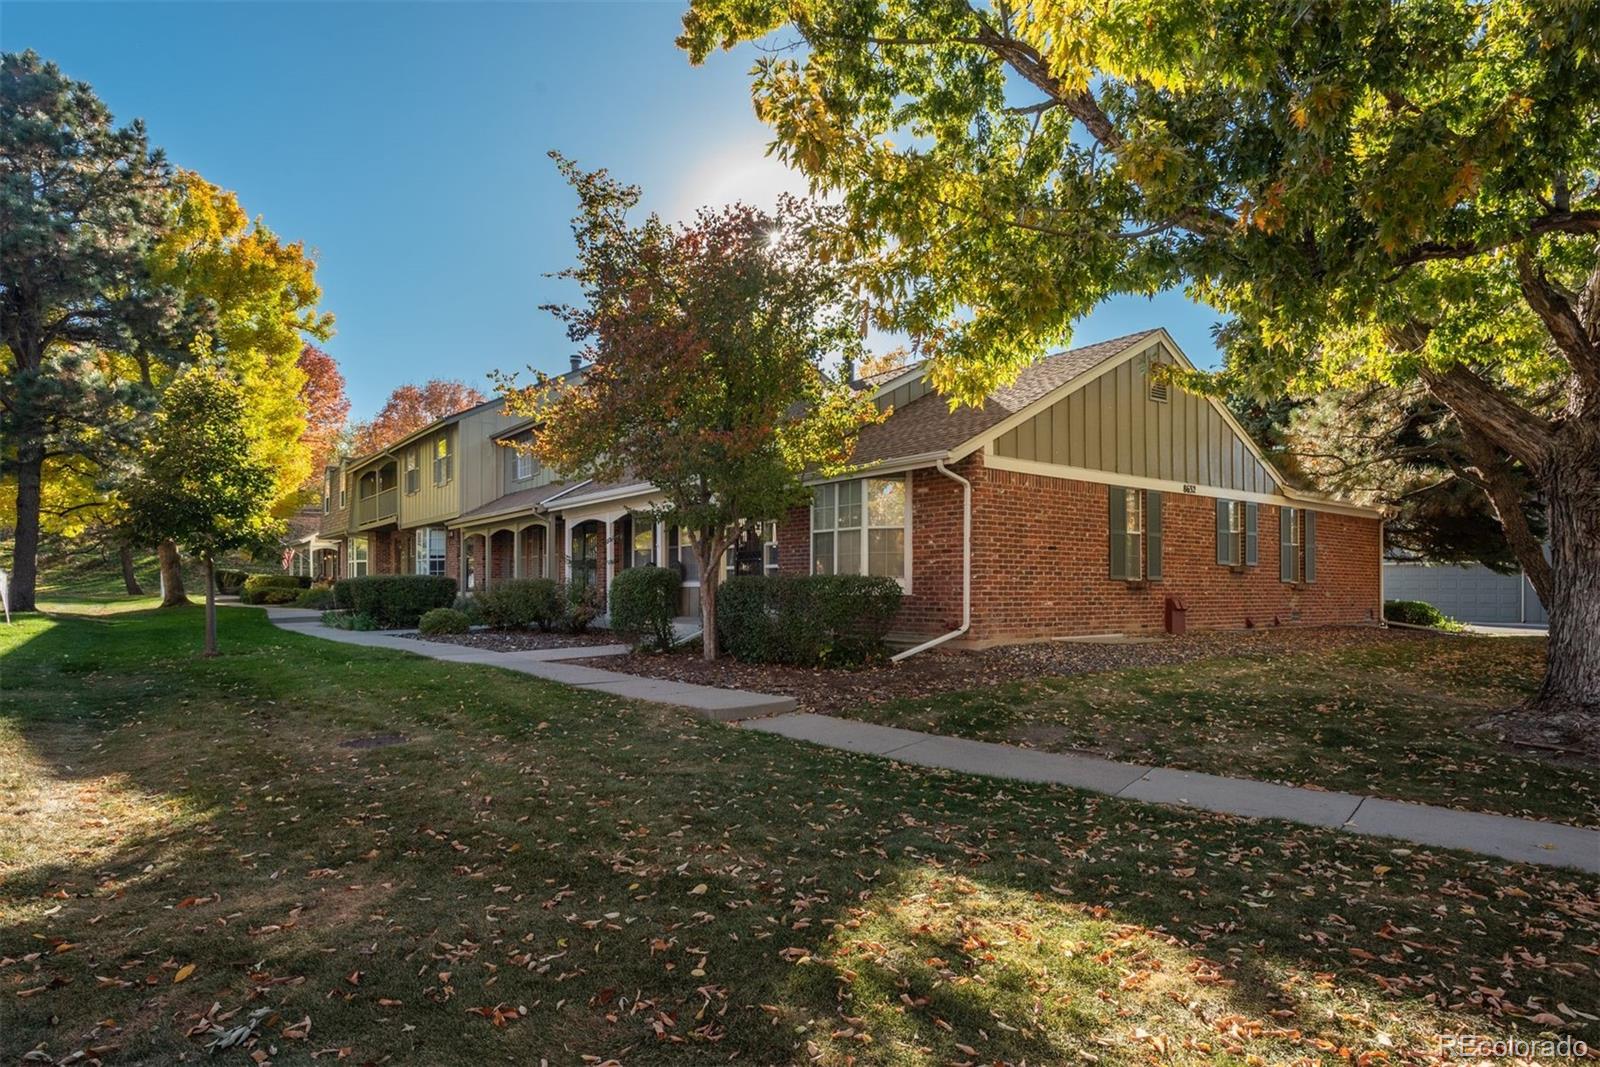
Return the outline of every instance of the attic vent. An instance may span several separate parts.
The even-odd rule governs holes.
[[[1148,398],[1151,402],[1162,403],[1168,402],[1169,398],[1168,384],[1163,381],[1150,380],[1148,384]]]

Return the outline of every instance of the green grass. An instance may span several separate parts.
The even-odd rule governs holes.
[[[1348,1059],[1368,1064],[1424,1059],[1437,1032],[1600,1034],[1581,1013],[1600,1003],[1600,909],[1593,878],[1282,824],[1257,823],[903,766],[824,750],[497,671],[336,644],[276,630],[252,609],[223,611],[221,658],[199,659],[199,609],[28,617],[0,633],[0,1062],[41,1044],[54,1056],[91,1048],[107,1063],[206,1061],[204,1018],[235,1026],[263,1008],[258,1049],[280,1065],[342,1054],[353,1063],[664,1063],[1267,1062]],[[342,742],[378,734],[405,735],[390,747],[350,748]]]
[[[1057,751],[1084,751],[1118,760],[1383,796],[1387,798],[1592,826],[1600,825],[1600,783],[1585,762],[1501,745],[1495,734],[1473,728],[1491,713],[1526,699],[1542,671],[1543,638],[1438,637],[1407,632],[1376,645],[1345,646],[1309,630],[1287,653],[1232,656],[1177,665],[1076,675],[875,705],[847,713],[884,724]]]

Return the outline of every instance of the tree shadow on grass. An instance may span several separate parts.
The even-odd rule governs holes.
[[[172,1059],[209,1039],[186,1034],[213,1002],[244,1017],[258,1004],[276,1008],[277,1063],[327,1048],[430,1064],[590,1056],[636,1062],[917,1062],[1202,1059],[1209,1055],[1426,1057],[1436,1028],[1537,1032],[1529,1016],[1600,1001],[1591,954],[1599,911],[1578,874],[1524,868],[1280,824],[1251,822],[887,764],[533,682],[522,676],[328,644],[256,625],[241,611],[224,616],[224,658],[200,664],[177,639],[188,623],[171,616],[119,631],[108,645],[102,629],[40,635],[8,668],[5,717],[43,788],[59,796],[60,852],[39,847],[5,879],[0,996],[7,1056],[46,1039],[55,1055],[97,1041],[120,1040],[123,1058]],[[342,749],[340,739],[380,731],[406,733],[408,742],[383,749]],[[125,823],[121,837],[101,841],[87,821]],[[26,693],[59,694],[53,709],[24,707]],[[305,1016],[310,1037],[283,1037]]]

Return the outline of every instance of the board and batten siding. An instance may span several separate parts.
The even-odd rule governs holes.
[[[454,443],[454,426],[447,426],[407,445],[399,451],[399,484],[401,489],[400,526],[407,528],[439,524],[457,513],[458,480],[452,476],[451,481],[441,486],[434,485],[433,462],[435,444],[442,437],[450,437]],[[419,465],[418,492],[406,493],[406,466],[408,458],[414,455]]]
[[[505,477],[507,450],[494,440],[496,436],[522,420],[521,416],[510,416],[504,413],[503,403],[495,403],[463,417],[457,424],[457,465],[460,497],[459,506],[461,513],[472,511],[503,495],[512,488]]]
[[[874,402],[880,411],[890,408],[899,409],[914,400],[932,391],[932,386],[927,382],[926,375],[920,375],[876,397]]]
[[[546,469],[534,458],[532,466],[532,472],[529,477],[519,479],[516,475],[516,463],[520,450],[508,444],[493,445],[501,455],[504,468],[502,474],[504,493],[510,493],[546,485],[557,480],[553,471]],[[531,441],[532,437],[531,433],[522,433],[510,438],[511,442],[524,445]]]
[[[1209,400],[1169,386],[1166,402],[1150,400],[1148,371],[1152,362],[1175,362],[1172,356],[1158,344],[1094,378],[1038,414],[996,438],[995,454],[1015,459],[1248,492],[1271,493],[1280,491],[1274,479]]]

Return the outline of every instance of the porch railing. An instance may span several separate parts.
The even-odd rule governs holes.
[[[357,511],[358,523],[363,525],[395,517],[397,513],[398,492],[395,487],[359,499]]]

